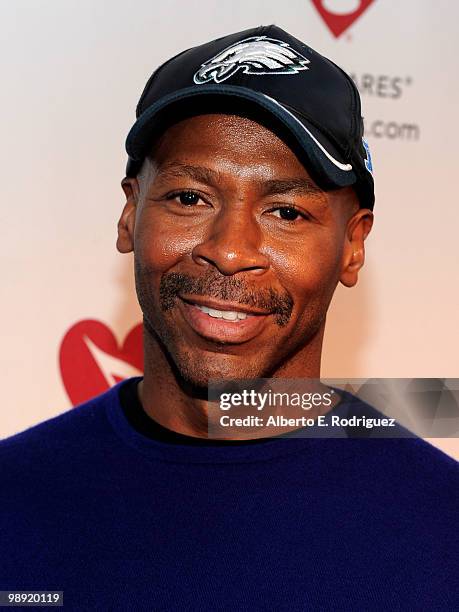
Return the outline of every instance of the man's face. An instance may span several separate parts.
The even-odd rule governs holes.
[[[209,378],[248,378],[273,376],[284,371],[310,346],[320,353],[326,313],[337,283],[341,281],[349,286],[355,283],[357,270],[348,269],[357,243],[352,238],[363,219],[352,188],[321,192],[290,148],[271,131],[249,119],[230,115],[216,114],[198,116],[181,121],[168,129],[156,144],[151,160],[147,160],[138,179],[124,179],[123,186],[128,199],[119,224],[118,249],[123,252],[134,250],[137,291],[147,333],[171,358],[186,381],[198,386],[207,386]],[[372,225],[367,223],[360,233],[361,243]]]

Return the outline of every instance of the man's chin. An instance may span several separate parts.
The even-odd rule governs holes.
[[[155,349],[160,349],[162,356],[166,359],[178,382],[182,386],[188,386],[208,390],[209,381],[217,379],[233,380],[238,379],[251,379],[269,376],[271,361],[270,356],[265,354],[262,360],[262,350],[253,350],[241,355],[241,346],[221,345],[214,345],[211,350],[208,346],[193,346],[176,337],[170,333],[158,334],[151,325],[145,324],[147,335],[145,341],[151,344],[150,350],[153,356]],[[267,366],[262,365],[267,362]]]
[[[213,354],[212,356],[195,355],[193,359],[185,358],[175,360],[176,370],[182,380],[187,384],[197,388],[208,388],[209,384],[217,379],[231,380],[240,379],[249,379],[261,377],[263,374],[260,369],[259,365],[254,364],[249,358],[241,360],[241,358],[236,359],[230,355],[217,355]]]

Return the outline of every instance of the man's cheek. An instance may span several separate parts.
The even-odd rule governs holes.
[[[142,233],[135,242],[135,252],[137,259],[151,270],[154,270],[159,272],[164,271],[171,267],[174,263],[180,259],[181,253],[178,248],[180,245],[166,236],[163,232],[160,234],[156,233]]]
[[[276,255],[271,258],[272,266],[276,276],[280,283],[294,295],[303,294],[315,294],[317,290],[334,282],[339,268],[339,259],[332,254],[320,249],[304,251],[297,254],[290,254],[290,256],[282,256]]]

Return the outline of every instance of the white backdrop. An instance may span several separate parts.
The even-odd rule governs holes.
[[[459,217],[456,190],[458,127],[456,117],[459,100],[457,73],[459,4],[446,0],[316,0],[262,1],[170,0],[166,2],[102,0],[3,0],[0,4],[2,94],[1,98],[2,238],[2,348],[3,401],[0,416],[0,436],[6,436],[68,409],[77,400],[141,370],[139,328],[126,344],[126,336],[141,320],[134,289],[131,256],[122,256],[115,251],[116,223],[124,201],[119,184],[125,168],[124,140],[134,120],[134,108],[148,76],[164,60],[184,49],[228,33],[274,22],[336,62],[352,75],[361,91],[368,139],[373,155],[376,185],[375,225],[367,243],[367,261],[356,289],[339,288],[329,315],[322,374],[329,377],[459,377],[456,353],[459,338],[457,269],[459,261],[456,233]],[[448,453],[459,455],[456,440],[437,441]]]

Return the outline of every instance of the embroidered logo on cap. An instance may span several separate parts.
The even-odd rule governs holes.
[[[364,160],[365,166],[368,172],[373,175],[373,168],[372,159],[370,151],[369,146],[366,140],[362,138],[363,147],[364,147],[366,153],[366,157]]]
[[[203,84],[212,81],[220,83],[231,77],[239,70],[251,75],[270,74],[294,74],[308,69],[307,65],[311,62],[293,49],[289,44],[282,41],[264,36],[258,36],[245,39],[225,49],[215,56],[204,63],[195,74],[193,79],[196,84]]]

